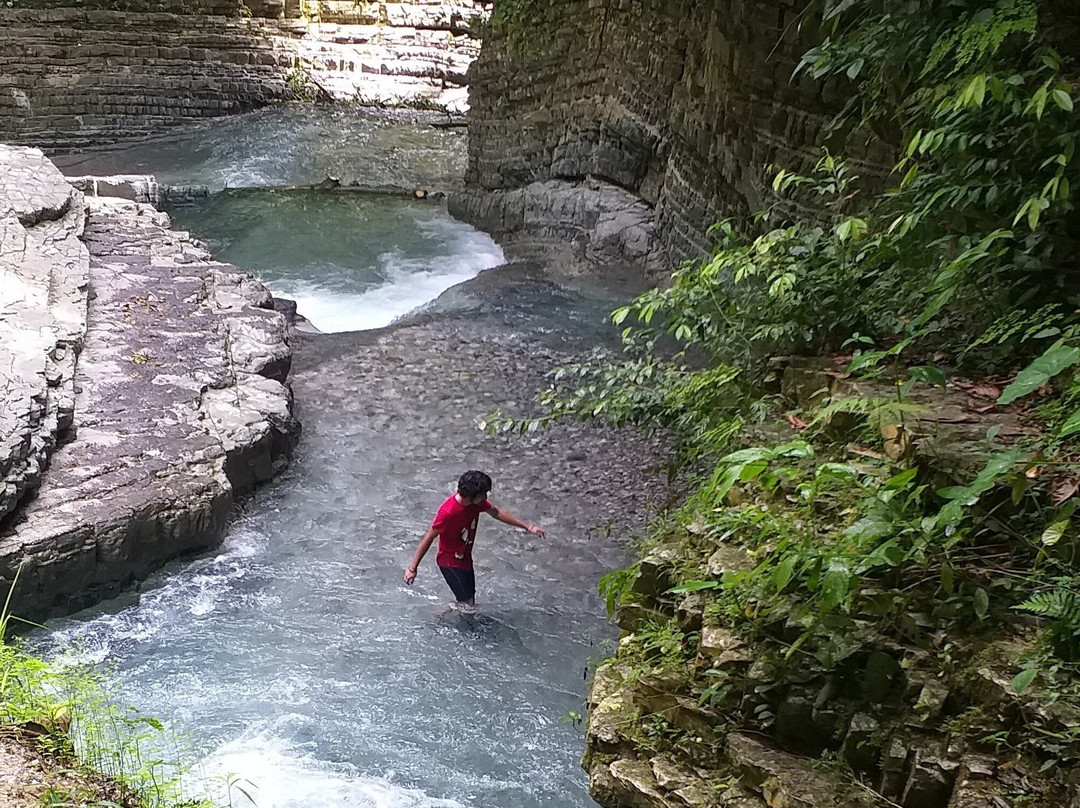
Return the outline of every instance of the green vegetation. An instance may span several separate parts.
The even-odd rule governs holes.
[[[495,37],[504,39],[511,50],[519,53],[526,52],[538,44],[537,35],[548,38],[563,18],[562,7],[570,0],[500,0],[494,5],[491,15],[479,31],[480,36],[485,39]]]
[[[490,418],[491,428],[528,430],[566,416],[663,432],[675,442],[674,473],[689,481],[686,504],[657,522],[645,551],[674,558],[658,591],[642,585],[640,566],[606,576],[601,588],[610,608],[621,603],[625,637],[617,657],[627,677],[682,674],[684,690],[718,713],[717,725],[771,729],[781,706],[800,683],[819,682],[814,710],[841,694],[885,717],[878,744],[912,716],[963,730],[974,744],[1037,760],[1043,771],[1061,771],[1080,761],[1080,730],[1045,705],[1080,707],[1080,538],[1073,518],[1080,489],[1080,378],[1080,324],[1073,267],[1079,226],[1071,191],[1077,180],[1077,69],[1050,46],[1038,4],[1029,0],[911,0],[863,3],[829,0],[821,5],[822,41],[805,55],[797,71],[833,85],[833,95],[850,99],[826,133],[830,148],[814,166],[775,168],[772,205],[750,221],[721,222],[711,257],[678,267],[669,285],[650,291],[612,314],[624,331],[625,356],[601,356],[555,371],[538,419]],[[947,380],[992,392],[978,413],[1011,413],[1009,439],[999,438],[1000,423],[963,446],[970,468],[919,453],[920,423],[945,402]],[[820,390],[781,405],[774,383],[775,356],[821,356]],[[752,667],[717,667],[701,659],[696,623],[725,629],[754,648]],[[898,156],[889,177],[858,177],[839,152],[869,139],[885,144]],[[1008,673],[1007,709],[986,710],[977,696],[989,665]],[[686,741],[687,734],[656,725],[644,748]],[[935,686],[909,697],[903,689],[921,681],[941,682],[950,699],[938,701]]]
[[[54,775],[56,780],[40,783],[38,799],[41,806],[82,806],[90,808],[208,808],[210,804],[186,797],[180,785],[181,755],[158,721],[121,705],[110,694],[106,677],[91,665],[47,663],[24,650],[17,639],[0,640],[0,734],[36,751],[44,760],[46,776]],[[11,618],[6,607],[0,618],[0,637],[7,637]],[[229,784],[230,796],[235,785]]]

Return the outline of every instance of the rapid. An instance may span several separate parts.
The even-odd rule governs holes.
[[[247,804],[234,785],[241,783],[259,808],[570,808],[592,805],[579,763],[585,677],[614,634],[595,589],[600,575],[625,563],[625,541],[647,516],[656,494],[649,459],[634,437],[575,425],[524,436],[487,436],[474,422],[490,410],[526,408],[549,366],[612,337],[604,317],[626,291],[554,280],[535,267],[502,267],[503,253],[489,237],[450,217],[441,203],[384,196],[268,191],[265,186],[313,184],[332,174],[343,181],[441,189],[454,186],[465,164],[464,134],[396,118],[344,111],[281,108],[177,130],[159,141],[56,159],[66,173],[148,172],[163,182],[209,184],[216,193],[195,205],[170,211],[174,224],[206,241],[220,259],[251,270],[324,333],[298,337],[292,379],[304,432],[289,471],[251,497],[214,553],[172,562],[133,591],[35,631],[30,641],[48,657],[92,662],[108,670],[122,700],[163,721],[197,759],[188,792],[208,794],[222,806]],[[429,553],[414,587],[403,586],[402,571],[436,509],[465,468],[485,468],[496,481],[491,501],[549,530],[545,541],[486,519],[477,540],[478,612],[470,616],[443,610],[449,595]]]

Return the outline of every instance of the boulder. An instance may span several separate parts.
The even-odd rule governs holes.
[[[701,781],[700,778],[690,768],[679,762],[672,756],[668,754],[661,754],[651,759],[650,764],[658,786],[666,791],[676,791]]]
[[[869,808],[874,804],[865,795],[852,793],[847,782],[838,776],[830,776],[826,770],[816,767],[808,760],[780,750],[755,737],[732,731],[727,737],[726,751],[728,759],[741,776],[743,784],[761,793],[769,808]]]
[[[939,808],[949,801],[958,775],[959,765],[957,761],[948,756],[941,754],[935,747],[927,745],[914,747],[908,778],[903,790],[900,802],[907,808]]]
[[[632,591],[647,605],[656,604],[673,585],[674,566],[681,558],[681,548],[676,545],[665,545],[656,548],[650,552],[639,562],[637,575],[632,585]]]
[[[676,607],[676,620],[681,631],[688,633],[698,631],[702,628],[705,608],[709,601],[704,592],[693,592],[687,594],[681,599]]]
[[[841,747],[841,754],[843,758],[856,772],[868,772],[876,768],[881,755],[880,744],[881,725],[873,717],[864,713],[859,713],[853,717]]]
[[[674,805],[660,788],[654,776],[652,768],[648,762],[634,759],[619,759],[610,764],[609,768],[614,784],[614,791],[619,800],[619,804],[627,808],[670,808]]]
[[[715,626],[707,626],[702,629],[698,649],[698,664],[702,667],[713,667],[719,669],[724,669],[750,665],[753,661],[750,652],[750,647],[740,638],[727,629]]]
[[[599,701],[589,712],[586,727],[586,745],[589,752],[611,752],[617,750],[627,739],[627,730],[636,724],[637,718],[636,708],[627,688],[621,688]]]
[[[707,562],[707,573],[710,578],[720,580],[727,572],[742,572],[752,569],[754,565],[746,550],[740,547],[724,544],[711,554]]]

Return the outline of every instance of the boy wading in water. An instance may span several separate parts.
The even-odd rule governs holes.
[[[458,602],[473,606],[475,597],[475,580],[472,558],[472,550],[480,514],[486,512],[498,520],[543,538],[547,534],[539,526],[526,523],[515,516],[494,506],[487,498],[493,484],[488,474],[478,471],[467,471],[459,479],[457,491],[441,505],[430,527],[422,538],[411,562],[404,572],[404,582],[410,586],[417,577],[418,567],[437,535],[439,540],[436,562]]]

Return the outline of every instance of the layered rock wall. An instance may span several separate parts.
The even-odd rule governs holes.
[[[462,199],[461,214],[471,217],[485,196],[551,179],[574,181],[593,176],[635,193],[655,207],[659,237],[675,259],[703,253],[708,247],[707,228],[722,218],[754,212],[765,203],[769,164],[802,167],[819,157],[824,128],[837,104],[820,86],[804,77],[791,79],[799,59],[817,33],[805,28],[806,0],[547,0],[533,5],[531,22],[508,22],[489,37],[470,77],[470,160],[467,179],[473,190]],[[870,150],[863,167],[870,170],[887,162],[885,153]]]
[[[84,199],[36,149],[0,148],[0,475],[0,592],[18,580],[10,608],[22,618],[36,619],[98,599],[182,552],[206,548],[219,540],[235,501],[282,468],[298,432],[286,379],[291,363],[287,327],[265,288],[250,273],[217,262],[185,233],[170,231],[168,218],[148,204],[112,198]]]
[[[177,122],[238,112],[289,97],[288,74],[296,58],[286,33],[277,21],[163,13],[139,13],[68,8],[40,10],[18,8],[0,11],[0,141],[50,148],[76,147],[147,135]]]
[[[477,0],[449,2],[362,3],[340,0],[304,3],[294,0],[243,3],[236,0],[136,0],[124,11],[113,10],[110,3],[39,0],[0,10],[0,141],[56,149],[76,148],[148,135],[180,122],[225,115],[304,95],[377,104],[432,106],[454,109],[465,105],[465,72],[479,51],[478,20],[487,15],[487,3]]]
[[[488,17],[489,0],[419,0],[397,3],[358,3],[351,0],[305,0],[303,9],[310,22],[305,35],[298,42],[300,57],[320,91],[335,99],[378,105],[406,105],[443,108],[452,111],[463,111],[467,105],[466,75],[470,65],[480,52],[480,24]]]

